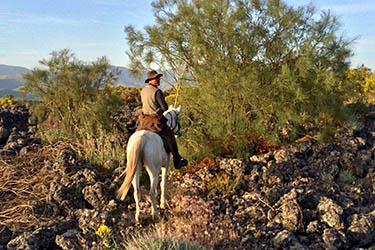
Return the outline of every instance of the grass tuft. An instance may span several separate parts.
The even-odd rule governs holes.
[[[339,179],[339,183],[340,182],[349,184],[354,182],[356,179],[351,170],[343,169],[339,172],[338,181]]]
[[[155,232],[150,235],[145,234],[140,234],[136,235],[129,241],[125,243],[125,249],[130,250],[203,250],[204,248],[200,246],[195,245],[189,242],[177,239],[172,238],[172,236],[168,236],[157,232]]]

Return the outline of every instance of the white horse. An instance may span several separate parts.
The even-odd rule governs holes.
[[[139,177],[143,164],[150,178],[150,194],[152,206],[152,216],[154,220],[158,215],[158,210],[156,205],[157,189],[160,170],[162,171],[161,185],[160,209],[165,209],[165,192],[167,181],[167,172],[169,165],[170,155],[166,151],[161,137],[157,134],[153,132],[144,130],[140,130],[130,136],[127,147],[127,164],[126,169],[123,174],[126,174],[125,180],[117,192],[117,197],[124,200],[132,183],[134,190],[134,199],[136,203],[136,211],[135,218],[137,223],[139,223],[140,211],[139,203],[141,196],[139,186]],[[168,119],[167,124],[177,136],[181,135],[180,121],[179,117],[180,105],[177,109],[171,105],[167,111],[165,111],[163,115]]]

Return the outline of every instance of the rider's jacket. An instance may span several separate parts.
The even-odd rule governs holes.
[[[143,114],[147,116],[156,116],[161,117],[166,110],[168,110],[168,106],[165,100],[161,90],[155,86],[149,84],[143,88],[141,92],[142,110]]]

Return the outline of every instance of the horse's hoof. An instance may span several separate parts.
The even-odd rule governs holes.
[[[169,204],[170,203],[166,202],[165,203],[160,205],[160,208],[164,210],[170,208]]]

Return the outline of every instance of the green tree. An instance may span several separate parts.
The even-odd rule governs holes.
[[[114,128],[114,121],[111,116],[117,111],[121,101],[119,97],[108,88],[104,88],[113,84],[116,80],[118,72],[111,70],[107,59],[103,57],[92,63],[85,63],[77,59],[67,48],[58,52],[52,52],[51,57],[40,61],[42,67],[33,69],[31,72],[24,74],[25,83],[22,90],[25,94],[29,94],[39,101],[34,102],[31,108],[33,121],[38,124],[39,130],[43,138],[50,142],[60,140],[73,140],[84,146],[85,151],[90,148],[90,141],[93,147],[99,147],[97,140],[102,140],[105,136],[109,140],[111,134],[115,133]]]
[[[136,31],[131,25],[125,28],[130,49],[128,53],[133,69],[144,69],[155,63],[164,69],[170,69],[177,77],[177,85],[194,83],[194,89],[183,89],[181,101],[186,117],[185,145],[189,151],[197,154],[208,153],[216,154],[221,153],[246,156],[248,141],[263,142],[273,145],[289,142],[308,134],[317,138],[333,132],[336,124],[346,118],[341,91],[337,91],[339,83],[348,67],[351,54],[349,47],[350,42],[341,36],[337,36],[339,25],[337,19],[328,12],[323,12],[317,19],[315,9],[311,5],[294,8],[279,0],[159,0],[152,3],[156,19],[156,24],[144,27],[144,31]]]

